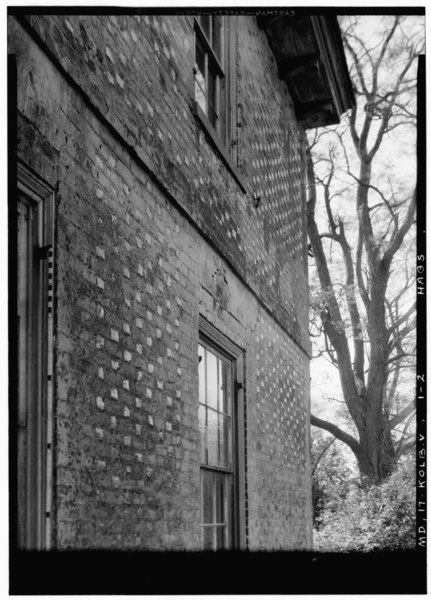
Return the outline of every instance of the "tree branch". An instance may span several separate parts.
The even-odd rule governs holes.
[[[362,90],[366,97],[368,98],[370,94],[366,86],[365,81],[362,70],[360,66],[360,60],[354,49],[348,40],[346,36],[344,36],[344,41],[347,48],[350,54],[358,76]]]
[[[416,300],[406,313],[395,322],[388,330],[388,335],[390,335],[399,328],[400,325],[404,322],[408,320],[411,315],[415,313],[416,309]]]
[[[415,320],[410,323],[406,325],[403,329],[399,330],[393,339],[390,346],[391,350],[396,347],[397,342],[407,336],[410,332],[414,330],[416,326],[416,322]]]
[[[351,137],[355,147],[356,151],[359,156],[359,136],[356,129],[357,109],[357,105],[355,104],[351,110],[349,121],[350,131]]]
[[[394,417],[389,421],[389,426],[392,430],[393,429],[406,418],[415,410],[416,406],[416,401],[412,400],[407,406]]]
[[[326,307],[321,313],[321,317],[324,331],[336,353],[341,384],[349,411],[356,425],[361,422],[361,398],[358,391],[351,363],[350,352],[338,302],[335,293],[321,239],[315,219],[316,194],[313,163],[310,151],[307,151],[307,170],[309,185],[309,198],[307,204],[307,221],[308,233],[316,263],[317,271],[321,290],[325,296],[326,302]]]
[[[416,440],[413,439],[412,441],[406,443],[402,443],[402,439],[400,442],[396,451],[396,459],[398,460],[402,454],[405,454],[409,449],[414,448],[416,444]]]
[[[379,56],[376,62],[375,69],[376,77],[375,82],[375,86],[377,89],[377,73],[385,54],[389,43],[394,34],[396,29],[398,26],[401,18],[397,15],[395,17],[393,25],[390,30],[383,43],[381,51]]]
[[[357,455],[360,449],[359,444],[355,438],[342,430],[337,426],[325,420],[319,418],[314,415],[311,415],[311,425],[318,427],[327,431],[333,435],[338,439],[350,447],[351,450]]]
[[[365,284],[362,271],[362,259],[363,243],[362,228],[359,223],[358,232],[358,238],[356,256],[356,276],[358,284],[359,292],[363,303],[368,315],[368,311],[370,306],[370,300]]]
[[[311,476],[313,477],[319,463],[323,456],[329,448],[336,440],[336,439],[337,438],[333,437],[320,454],[316,461],[312,471]]]
[[[390,100],[385,108],[382,120],[372,148],[368,153],[367,160],[371,161],[377,152],[380,146],[390,118],[392,114],[392,109],[399,94],[400,87],[406,74],[412,65],[416,57],[416,55],[412,53],[410,57],[398,78],[393,93],[392,100]]]
[[[395,231],[389,247],[384,254],[382,261],[389,265],[393,257],[400,247],[407,233],[413,224],[416,210],[416,187],[411,199],[405,219],[402,225],[399,229]]]
[[[407,431],[410,424],[414,416],[414,412],[411,413],[411,414],[404,425],[398,445],[396,451],[396,455],[399,457],[406,449],[406,445],[408,445],[408,443],[406,443],[406,439],[412,438],[410,437],[412,436],[407,436]],[[415,440],[413,440],[413,443],[415,443]]]

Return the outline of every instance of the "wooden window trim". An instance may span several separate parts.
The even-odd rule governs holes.
[[[212,145],[218,152],[221,158],[235,179],[243,193],[247,193],[247,181],[243,174],[239,170],[228,153],[225,146],[211,124],[208,118],[195,100],[193,107],[195,116],[198,120]]]
[[[203,317],[199,315],[199,339],[233,362],[233,379],[235,411],[231,411],[236,414],[232,424],[235,429],[232,433],[232,438],[236,445],[234,456],[233,475],[235,479],[234,493],[234,549],[245,549],[246,545],[245,516],[245,473],[244,420],[244,405],[245,401],[244,394],[244,365],[245,351],[220,332]],[[233,472],[225,469],[202,464],[200,468],[226,473]]]
[[[200,468],[212,471],[216,471],[222,473],[232,474],[232,469],[219,466],[215,465],[209,465],[202,463],[200,463]]]
[[[220,349],[229,358],[233,358],[237,359],[243,355],[244,350],[228,338],[217,329],[201,315],[199,317],[199,329],[202,335],[207,338],[209,343],[214,345]]]
[[[24,163],[18,162],[17,165],[17,180],[18,190],[31,197],[34,202],[38,204],[42,201],[48,201],[49,205],[53,203],[54,191],[52,187],[43,181],[28,168]],[[46,230],[46,234],[52,241],[52,227],[50,231]]]
[[[215,53],[211,44],[201,26],[198,20],[195,17],[194,24],[195,34],[198,35],[201,42],[205,48],[206,51],[209,55],[210,59],[215,66],[218,73],[220,77],[225,77],[225,72],[222,65],[219,60],[219,59]],[[222,43],[222,52],[224,52],[223,45]]]
[[[194,29],[195,33],[211,60],[215,65],[219,75],[224,81],[225,89],[224,94],[225,98],[224,117],[222,125],[225,130],[226,144],[210,121],[209,117],[202,109],[196,100],[193,101],[193,112],[210,142],[234,178],[243,193],[247,193],[248,184],[246,179],[236,164],[238,148],[233,148],[233,144],[239,144],[234,133],[237,129],[235,115],[235,100],[236,96],[235,75],[236,67],[234,43],[234,34],[230,29],[233,23],[229,22],[229,30],[223,33],[222,49],[222,60],[224,68],[218,59],[197,18],[194,18]],[[224,41],[227,36],[228,40]]]
[[[53,424],[53,281],[54,198],[54,190],[22,163],[17,162],[17,195],[25,197],[32,203],[37,214],[38,231],[35,252],[39,252],[37,279],[38,285],[38,312],[32,315],[30,326],[33,332],[34,323],[38,323],[36,332],[38,349],[37,362],[33,363],[32,372],[36,373],[37,389],[31,397],[25,392],[25,406],[21,405],[18,410],[18,427],[21,427],[22,412],[42,419],[41,423],[33,424],[27,434],[31,450],[26,450],[25,464],[29,464],[25,478],[25,522],[20,544],[24,543],[24,548],[29,549],[45,550],[51,547],[52,512]],[[24,398],[20,396],[20,404]]]

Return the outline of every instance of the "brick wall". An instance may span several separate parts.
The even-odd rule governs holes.
[[[251,17],[238,17],[238,96],[241,107],[241,164],[249,185],[245,195],[205,138],[191,111],[193,26],[192,17],[37,16],[18,23],[12,16],[9,21],[9,47],[18,57],[18,157],[56,188],[55,388],[55,433],[54,530],[56,547],[96,548],[196,549],[200,548],[197,395],[197,362],[198,318],[200,313],[245,350],[247,437],[246,456],[248,544],[250,548],[305,548],[311,543],[311,515],[309,469],[307,297],[304,215],[303,131],[297,126],[288,94],[280,81],[265,37]],[[221,271],[227,284],[225,300],[220,306],[214,279]],[[256,193],[263,199],[257,212],[251,197]]]
[[[153,171],[213,242],[220,248],[231,263],[266,302],[293,336],[305,347],[308,343],[306,274],[307,268],[304,222],[305,196],[304,132],[297,123],[286,86],[278,78],[276,64],[264,34],[251,17],[238,17],[237,94],[241,168],[248,180],[247,193],[243,193],[207,140],[191,109],[194,97],[193,66],[193,16],[68,16],[31,16],[28,20],[63,66],[94,104]],[[252,200],[253,195],[263,198],[257,212]]]
[[[310,484],[309,435],[309,366],[307,357],[284,331],[280,329],[256,300],[248,294],[230,271],[224,270],[228,301],[225,311],[217,310],[218,306],[211,280],[216,272],[224,267],[208,250],[200,261],[201,297],[199,311],[223,333],[245,349],[246,389],[246,453],[247,481],[246,518],[248,547],[252,550],[266,549],[279,550],[304,550],[310,548],[312,532]]]

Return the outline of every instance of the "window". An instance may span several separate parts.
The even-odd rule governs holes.
[[[194,80],[195,93],[194,112],[213,147],[217,150],[220,156],[243,192],[247,192],[247,182],[243,174],[238,167],[241,161],[241,123],[237,123],[236,104],[236,16],[208,15],[200,15],[195,18],[195,47]]]
[[[226,340],[218,334],[218,341],[224,345],[218,345],[213,336],[209,338],[210,326],[205,323],[206,334],[202,332],[198,350],[199,360],[199,411],[200,455],[201,523],[202,545],[204,550],[223,550],[236,548],[241,545],[242,532],[240,514],[242,479],[242,427],[240,390],[242,386],[239,382],[240,374],[241,351],[231,343],[226,347]]]
[[[16,205],[16,288],[13,293],[16,298],[16,334],[17,346],[16,399],[11,398],[17,419],[17,501],[18,547],[24,549],[44,549],[49,547],[50,531],[50,480],[52,432],[52,279],[53,261],[52,248],[53,226],[53,191],[22,166],[18,165],[18,191]]]
[[[234,83],[233,73],[234,69],[234,52],[233,35],[234,17],[229,17],[217,15],[201,15],[195,19],[195,64],[194,68],[195,84],[195,98],[198,114],[204,115],[205,124],[210,125],[227,150],[230,155],[234,155],[233,124],[233,113],[232,108],[234,97],[233,87]]]

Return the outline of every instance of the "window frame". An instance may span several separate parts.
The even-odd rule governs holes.
[[[231,429],[232,459],[232,465],[231,469],[200,463],[200,512],[202,508],[202,470],[212,471],[218,473],[232,474],[233,490],[232,523],[232,539],[231,550],[245,548],[245,460],[244,425],[244,351],[221,333],[200,315],[199,320],[199,343],[221,358],[230,362],[232,370]],[[203,525],[201,512],[200,527]]]
[[[213,147],[216,149],[243,192],[247,193],[247,181],[238,168],[238,141],[236,111],[236,17],[232,15],[213,15],[220,17],[222,21],[221,58],[218,58],[199,21],[200,15],[196,15],[194,19],[194,34],[195,38],[194,47],[193,76],[194,94],[193,111]],[[199,42],[201,44],[217,70],[219,80],[224,79],[223,87],[224,105],[221,127],[225,128],[223,137],[213,125],[209,116],[202,108],[196,98],[196,90],[197,58],[196,47]],[[207,82],[207,66],[205,68],[205,82]],[[205,57],[205,66],[209,59]],[[222,93],[220,88],[218,94]]]
[[[14,210],[18,210],[19,204],[26,205],[35,217],[35,231],[28,235],[24,245],[29,258],[25,288],[26,322],[23,331],[18,320],[20,295],[17,281],[15,289],[17,322],[16,400],[13,412],[16,416],[18,465],[25,464],[25,473],[18,472],[17,487],[17,544],[20,549],[46,550],[51,547],[52,514],[53,422],[53,322],[54,226],[54,190],[22,163],[17,162],[17,192]],[[19,249],[18,218],[17,214],[16,255],[17,262]],[[25,340],[25,347],[20,349],[20,338]],[[24,365],[21,359],[21,350],[25,354]],[[31,352],[37,346],[37,353]],[[25,380],[25,387],[19,383]]]
[[[221,23],[219,35],[220,55],[218,56],[211,39],[208,39],[207,35],[200,21],[199,15],[194,21],[195,41],[195,57],[194,66],[195,82],[198,68],[197,65],[198,62],[196,49],[198,44],[202,47],[204,62],[204,74],[205,91],[204,95],[206,107],[204,111],[198,102],[198,105],[204,113],[214,131],[221,141],[227,147],[229,154],[231,151],[231,143],[230,145],[231,131],[230,123],[228,117],[231,112],[229,104],[229,85],[231,65],[226,60],[226,55],[229,49],[228,32],[226,24],[226,19],[222,16],[212,15],[208,15],[210,36],[212,37],[214,19],[219,18]],[[214,125],[210,116],[211,107],[210,109],[209,90],[210,72],[214,74],[215,96],[215,106],[213,109],[216,114],[216,122]]]

